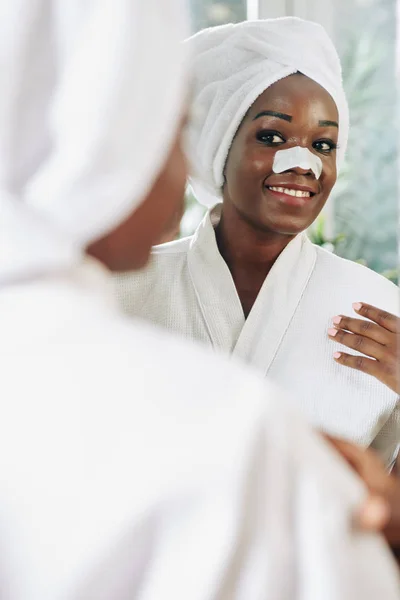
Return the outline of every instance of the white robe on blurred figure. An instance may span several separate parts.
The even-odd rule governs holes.
[[[382,539],[352,531],[351,517],[365,492],[339,458],[286,409],[280,392],[254,375],[182,343],[153,328],[121,316],[112,298],[109,273],[94,261],[84,259],[84,247],[123,221],[138,205],[165,158],[178,120],[183,81],[177,40],[181,13],[178,2],[117,0],[60,3],[49,0],[19,0],[1,5],[0,188],[0,347],[2,360],[0,439],[0,596],[2,600],[114,600],[205,599],[344,600],[396,600],[400,593],[396,568]],[[63,9],[69,11],[66,31]]]

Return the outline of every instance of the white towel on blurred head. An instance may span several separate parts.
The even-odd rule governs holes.
[[[166,159],[175,135],[173,124],[180,120],[186,85],[184,78],[184,55],[180,41],[187,33],[183,7],[179,10],[162,1],[133,2],[129,0],[14,0],[0,3],[1,49],[0,94],[0,284],[68,268],[82,259],[82,255],[89,243],[108,233],[129,217],[143,199]],[[160,53],[164,57],[160,70]]]

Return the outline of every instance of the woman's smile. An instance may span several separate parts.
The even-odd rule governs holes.
[[[303,207],[309,204],[312,199],[312,194],[308,191],[304,191],[292,188],[276,186],[266,186],[265,190],[268,194],[277,199],[277,201],[281,202],[289,206]]]
[[[309,205],[312,200],[318,193],[318,183],[316,180],[314,185],[308,184],[308,185],[296,183],[292,183],[281,179],[280,181],[269,181],[272,178],[268,178],[268,185],[265,181],[264,188],[264,192],[268,193],[269,197],[275,198],[278,201],[287,205],[287,206],[302,207]]]

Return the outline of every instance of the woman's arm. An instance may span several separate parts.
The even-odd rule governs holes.
[[[398,458],[400,439],[400,401],[398,401],[396,406],[390,415],[388,419],[371,444],[370,448],[378,453],[388,470],[393,470],[395,467],[396,459]]]
[[[391,475],[388,474],[381,460],[373,450],[364,449],[354,444],[339,439],[326,436],[328,440],[342,456],[363,481],[368,489],[370,494],[365,503],[360,509],[359,513],[356,517],[356,525],[362,529],[375,531],[382,530],[400,566],[400,459],[397,460],[397,464]]]
[[[385,535],[392,549],[397,561],[400,567],[400,477],[399,470],[396,470],[392,476],[395,482],[392,492],[392,496],[390,500],[391,510],[391,518],[388,524],[384,530]]]

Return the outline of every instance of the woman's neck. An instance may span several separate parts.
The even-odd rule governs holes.
[[[266,231],[258,230],[243,219],[234,208],[228,207],[223,207],[220,221],[215,230],[218,248],[230,271],[246,317],[247,317],[270,270],[281,253],[293,238],[294,236],[284,235]]]

